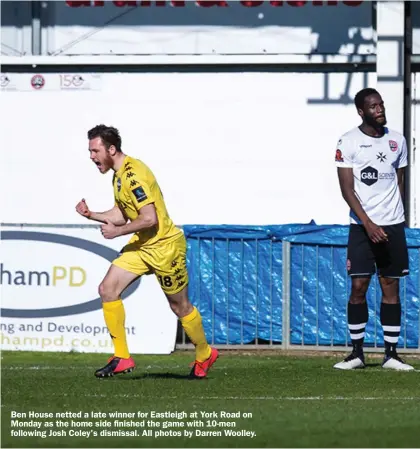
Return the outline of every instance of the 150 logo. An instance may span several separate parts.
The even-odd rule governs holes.
[[[68,74],[64,75],[60,75],[60,87],[63,89],[67,89],[65,88],[71,89],[75,89],[83,87],[85,81],[82,75],[74,74]]]

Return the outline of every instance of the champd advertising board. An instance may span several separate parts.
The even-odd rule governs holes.
[[[101,301],[98,294],[98,287],[113,260],[127,241],[127,236],[111,240],[104,240],[98,228],[63,228],[1,227],[1,248],[0,277],[2,290],[0,336],[2,350],[69,351],[92,353],[113,353],[113,345],[104,321]],[[126,317],[127,340],[131,353],[146,354],[169,354],[174,350],[176,337],[177,319],[169,307],[166,299],[154,275],[144,276],[129,286],[123,295]],[[150,316],[159,316],[159,327],[151,320]]]

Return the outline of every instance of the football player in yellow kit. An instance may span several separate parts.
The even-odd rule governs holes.
[[[135,366],[127,345],[125,329],[125,309],[120,294],[139,276],[152,273],[156,275],[173,311],[180,320],[183,327],[196,349],[196,358],[190,377],[199,378],[206,377],[209,369],[218,357],[218,351],[208,345],[199,311],[190,303],[187,292],[188,276],[186,264],[186,240],[182,231],[175,226],[168,214],[160,188],[151,170],[142,162],[123,153],[121,147],[121,138],[116,128],[99,125],[88,131],[90,159],[95,163],[102,174],[107,173],[110,169],[114,171],[113,182],[115,205],[111,210],[104,212],[91,212],[84,199],[77,204],[76,211],[88,219],[103,223],[101,231],[105,239],[110,239],[124,235],[133,234],[131,239],[111,265],[99,288],[105,320],[114,345],[114,356],[109,359],[107,364],[95,372],[96,377],[106,377],[121,373],[130,372]]]

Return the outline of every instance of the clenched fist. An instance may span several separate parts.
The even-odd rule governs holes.
[[[105,222],[106,223],[101,226],[101,232],[105,239],[112,239],[120,235],[119,230],[120,229],[116,226],[110,221],[106,219],[105,218]]]
[[[91,214],[91,212],[89,209],[89,208],[86,203],[85,199],[83,199],[77,204],[76,209],[76,211],[81,215],[84,217],[89,218],[90,218]]]

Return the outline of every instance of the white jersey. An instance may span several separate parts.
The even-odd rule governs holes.
[[[337,167],[352,168],[354,177],[354,191],[368,217],[376,224],[380,226],[394,225],[404,222],[404,208],[399,188],[396,170],[407,166],[407,149],[405,137],[397,132],[385,128],[385,134],[381,137],[372,137],[365,134],[358,127],[351,130],[342,136],[337,145],[335,161]],[[351,209],[350,214],[350,222],[356,224],[361,222]]]

